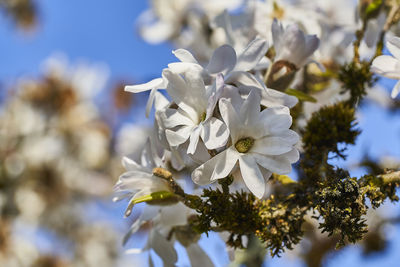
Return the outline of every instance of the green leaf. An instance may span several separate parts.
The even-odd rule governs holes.
[[[286,89],[285,92],[286,94],[294,96],[298,98],[299,100],[304,101],[316,103],[318,101],[315,98],[305,93],[298,90],[289,88],[290,89]]]

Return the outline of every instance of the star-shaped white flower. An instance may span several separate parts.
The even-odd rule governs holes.
[[[168,197],[173,195],[165,179],[158,177],[153,173],[153,169],[157,167],[165,167],[164,161],[156,153],[149,140],[148,140],[141,156],[141,162],[140,164],[125,156],[122,160],[122,164],[126,170],[126,172],[122,174],[114,187],[114,190],[117,196],[112,200],[117,201],[128,198],[130,202],[125,212],[125,216],[129,216],[135,203],[139,203],[141,197],[155,193],[163,192],[164,196]]]
[[[172,99],[177,105],[178,109],[168,108],[163,114],[163,125],[167,128],[165,132],[167,139],[171,147],[176,147],[184,143],[189,139],[189,143],[187,153],[194,154],[196,150],[200,137],[208,149],[215,149],[225,145],[229,136],[226,126],[221,120],[213,117],[214,109],[218,100],[217,93],[223,86],[223,77],[217,78],[213,86],[205,86],[201,74],[201,70],[192,65],[182,76],[167,69],[163,73],[169,82],[167,90]]]
[[[394,98],[399,94],[400,90],[400,37],[388,37],[388,39],[386,42],[386,46],[390,52],[394,56],[387,55],[383,55],[379,56],[373,60],[371,67],[371,71],[388,78],[395,79],[399,80],[394,87],[391,94],[391,97]]]
[[[261,199],[265,192],[265,179],[269,178],[272,172],[280,174],[286,174],[291,172],[291,164],[297,161],[299,157],[299,153],[294,146],[299,140],[297,133],[289,129],[292,122],[288,107],[274,107],[268,108],[260,112],[260,96],[253,89],[247,98],[241,106],[240,110],[236,110],[228,100],[223,98],[219,103],[219,108],[222,116],[229,129],[231,138],[231,146],[215,156],[193,171],[192,176],[193,181],[198,184],[205,185],[226,177],[231,174],[238,162],[242,177],[246,185],[253,194]],[[263,173],[259,166],[264,168]]]

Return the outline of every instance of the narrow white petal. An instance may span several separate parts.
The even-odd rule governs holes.
[[[223,45],[215,50],[206,69],[208,70],[208,72],[212,74],[221,73],[225,74],[229,72],[235,67],[237,58],[235,50],[229,45]]]
[[[127,157],[123,157],[122,160],[122,164],[124,168],[128,171],[142,171],[144,172],[148,169],[144,167],[143,167],[133,160]]]
[[[156,78],[146,83],[142,84],[125,86],[125,91],[128,91],[133,93],[137,93],[153,89],[154,88],[161,88],[163,84],[163,79],[161,78]]]
[[[306,42],[305,45],[306,45],[304,53],[304,57],[306,58],[310,56],[318,49],[320,41],[318,37],[315,35],[307,35],[305,38]]]
[[[170,146],[177,146],[183,143],[188,139],[193,128],[194,127],[184,126],[179,129],[180,130],[174,131],[168,129],[165,131],[167,140]]]
[[[226,125],[220,120],[214,117],[211,118],[211,119],[205,122],[201,132],[201,137],[205,144],[208,149],[214,149],[219,148],[223,146],[227,143],[229,136],[229,132]]]
[[[198,144],[195,153],[191,155],[192,154],[188,154],[193,161],[199,166],[206,162],[207,161],[211,158],[207,148],[206,147],[204,143],[205,142],[198,142]]]
[[[252,155],[248,154],[240,157],[239,158],[240,171],[242,175],[244,181],[246,185],[249,189],[256,197],[261,198],[262,198],[265,192],[265,180],[255,160]]]
[[[260,61],[265,55],[268,49],[268,44],[266,40],[259,38],[257,38],[252,41],[238,57],[237,63],[234,70],[247,71],[248,71],[254,68]]]
[[[282,155],[280,155],[280,157],[284,157],[288,159],[291,164],[292,162],[292,164],[298,161],[300,157],[299,155],[299,151],[295,148],[292,149],[292,150]]]
[[[255,125],[259,119],[260,113],[260,94],[259,90],[253,89],[248,96],[241,107],[239,114],[240,119],[243,124],[250,126]]]
[[[189,118],[179,109],[169,109],[169,108],[162,112],[160,113],[160,117],[163,123],[164,127],[169,128],[171,128],[182,125],[193,125],[193,121]]]
[[[258,87],[262,88],[262,86],[255,76],[252,74],[247,72],[241,71],[235,71],[230,73],[229,74],[225,79],[225,83],[230,84],[241,85]]]
[[[221,99],[219,102],[219,107],[221,115],[230,132],[231,136],[235,142],[237,138],[240,131],[239,127],[240,125],[240,120],[238,116],[238,115],[230,102],[226,99]]]
[[[194,63],[198,64],[198,62],[194,57],[188,50],[184,49],[177,49],[172,52],[180,61],[188,63]]]
[[[190,139],[189,144],[187,151],[188,154],[194,154],[196,150],[199,140],[200,134],[202,130],[203,127],[201,126],[196,126],[192,131],[190,135]]]
[[[398,59],[400,59],[400,39],[399,37],[391,36],[393,37],[388,37],[387,40],[386,45],[391,54]]]
[[[288,130],[292,123],[292,118],[289,114],[289,109],[285,107],[272,107],[266,109],[261,112],[260,119],[263,126],[266,131],[266,133],[273,134],[279,134],[283,132]]]
[[[202,67],[196,63],[182,62],[176,62],[168,64],[168,69],[173,72],[177,74],[181,74],[191,69],[192,68],[197,68],[202,69]]]
[[[207,119],[211,118],[214,112],[215,106],[217,105],[218,101],[221,97],[221,96],[224,91],[224,78],[222,74],[218,74],[216,77],[211,89],[209,89],[210,92],[208,93],[209,97],[208,98],[208,102],[206,112],[206,119]]]
[[[137,232],[140,228],[145,222],[145,221],[138,219],[135,221],[134,221],[129,230],[124,236],[123,239],[123,245],[126,245],[127,242],[132,235]]]
[[[165,227],[171,227],[181,225],[186,225],[187,223],[187,212],[188,208],[183,204],[179,201],[177,204],[165,206],[161,209],[160,210],[160,221],[164,228]]]
[[[282,24],[275,18],[274,18],[271,29],[272,33],[273,40],[273,44],[276,51],[277,51],[280,49],[281,45],[282,36],[284,32],[284,30]]]
[[[267,88],[264,89],[266,90],[262,90],[262,95],[261,104],[266,107],[273,107],[282,105],[287,107],[290,108],[294,107],[298,102],[298,100],[296,97],[289,95],[286,94],[273,89]]]
[[[280,155],[288,152],[292,150],[292,145],[283,138],[278,136],[272,136],[270,137],[266,137],[256,140],[253,147],[252,147],[250,151],[253,152],[261,154],[270,155]]]
[[[187,101],[190,103],[193,103],[194,106],[198,107],[199,111],[201,112],[202,110],[204,113],[207,107],[207,102],[208,100],[206,96],[206,90],[204,82],[200,71],[195,69],[196,68],[190,68],[184,75],[187,86],[187,94],[191,101]]]
[[[266,169],[272,172],[280,174],[287,174],[291,172],[292,168],[290,163],[288,159],[283,157],[275,156],[268,156],[255,153],[250,154],[255,158],[256,162]]]
[[[151,230],[149,236],[151,247],[163,261],[164,264],[168,264],[173,265],[177,260],[177,254],[174,248],[173,243],[174,242],[169,241],[162,235],[156,230],[152,229],[154,230]]]
[[[392,90],[391,95],[392,98],[394,98],[399,94],[400,90],[400,81],[398,81]]]
[[[394,79],[400,79],[400,61],[397,59],[391,56],[385,55],[381,55],[383,56],[379,56],[373,60],[371,67],[371,71],[383,76]]]
[[[228,176],[235,165],[239,156],[237,152],[231,147],[213,157],[202,165],[193,171],[191,176],[193,180],[196,184],[205,185],[212,183],[214,180]]]
[[[214,265],[209,257],[204,251],[197,243],[192,243],[194,244],[190,244],[186,249],[187,253],[192,267],[214,267]]]
[[[194,121],[198,119],[198,113],[197,115],[196,104],[197,106],[196,100],[192,97],[188,91],[187,85],[184,79],[178,74],[174,73],[167,69],[164,69],[163,73],[169,82],[167,87],[167,91],[170,96],[175,103],[190,116],[190,118]]]
[[[215,168],[212,175],[211,180],[214,180],[227,177],[231,172],[240,156],[236,149],[232,147],[226,149],[224,154],[220,157],[217,163],[216,165],[215,163]]]
[[[169,105],[169,101],[168,100],[164,95],[157,91],[156,90],[154,102],[155,110],[157,111],[167,107]]]
[[[145,112],[146,117],[149,117],[150,112],[153,105],[154,100],[155,96],[155,94],[157,91],[157,89],[156,88],[152,88],[148,100],[146,104],[146,114]]]

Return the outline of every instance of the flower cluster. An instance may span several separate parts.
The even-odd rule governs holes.
[[[295,147],[299,140],[298,134],[290,128],[292,124],[290,109],[298,102],[297,98],[266,86],[263,79],[268,69],[276,69],[286,65],[294,68],[290,71],[296,72],[305,65],[318,46],[318,38],[313,35],[307,35],[294,25],[284,29],[276,19],[273,24],[274,40],[282,49],[276,49],[277,53],[276,59],[272,61],[265,56],[270,47],[265,39],[258,37],[253,40],[241,51],[227,44],[217,47],[208,61],[202,65],[188,50],[179,49],[172,52],[180,61],[169,64],[162,72],[162,76],[144,84],[126,86],[125,90],[136,93],[150,90],[150,95],[146,109],[146,115],[150,114],[153,104],[155,109],[155,125],[142,156],[140,164],[125,157],[123,163],[127,171],[120,178],[116,186],[119,195],[116,200],[129,196],[130,202],[126,215],[129,215],[134,204],[142,202],[154,203],[166,201],[174,201],[174,195],[167,182],[157,175],[156,169],[176,172],[185,168],[191,170],[192,181],[197,185],[208,185],[230,176],[234,177],[236,189],[242,189],[250,192],[260,199],[268,193],[268,180],[273,173],[282,175],[291,173],[293,163],[299,160],[299,150]],[[300,46],[293,58],[288,54],[291,48]],[[280,70],[274,70],[270,79],[276,81],[275,76],[280,75]],[[167,97],[157,90],[167,90]]]
[[[354,109],[365,96],[386,104],[391,101],[384,92],[374,89],[375,80],[369,69],[372,61],[372,71],[393,78],[399,78],[398,56],[399,38],[389,38],[387,45],[396,58],[380,55],[384,34],[394,23],[397,17],[384,20],[386,10],[380,1],[357,5],[351,1],[284,1],[220,1],[218,5],[209,1],[153,1],[153,10],[146,11],[139,20],[140,32],[143,38],[151,42],[172,41],[178,48],[172,52],[178,60],[162,70],[161,76],[146,83],[126,86],[125,90],[133,93],[150,92],[146,107],[146,116],[154,115],[154,128],[147,132],[148,139],[139,162],[126,157],[122,160],[126,171],[121,175],[115,187],[115,200],[128,199],[129,203],[125,215],[129,217],[135,204],[145,202],[155,209],[151,214],[146,210],[133,224],[127,237],[139,230],[142,224],[152,224],[146,249],[152,248],[167,264],[174,264],[177,259],[171,244],[176,240],[186,247],[193,266],[203,259],[202,266],[211,264],[207,256],[192,257],[189,248],[197,245],[199,234],[215,229],[228,232],[234,229],[223,216],[211,214],[218,209],[212,206],[219,201],[224,204],[245,203],[256,208],[248,213],[264,218],[267,210],[272,226],[251,218],[253,233],[273,248],[273,254],[278,254],[283,243],[289,248],[299,240],[301,224],[306,211],[320,208],[314,203],[306,202],[305,192],[322,190],[318,179],[324,179],[335,172],[327,160],[332,146],[340,157],[345,158],[344,150],[337,148],[342,139],[352,145],[359,132],[354,129]],[[304,198],[293,204],[294,194],[289,194],[290,201],[279,203],[272,193],[281,192],[273,186],[271,180],[283,181],[287,184],[296,183],[288,177],[303,151],[301,177],[309,188],[291,187]],[[228,244],[238,247],[243,246],[241,239],[241,233],[231,231]],[[342,234],[355,242],[363,233],[354,234],[352,228]],[[282,214],[274,211],[283,207],[293,208]],[[329,126],[333,129],[319,128],[318,120]],[[400,87],[397,83],[391,96],[396,97]],[[264,234],[257,228],[276,230]],[[292,240],[277,228],[294,235]],[[335,225],[329,225],[328,232],[336,231]],[[315,124],[319,137],[310,130]],[[172,209],[176,218],[166,216]],[[364,211],[356,213],[359,221]],[[337,119],[337,114],[343,115],[344,120]],[[322,106],[336,104],[323,109]]]
[[[40,78],[21,78],[18,83],[10,88],[0,111],[0,228],[2,244],[0,254],[0,266],[7,266],[113,266],[117,263],[118,249],[116,232],[100,222],[89,222],[84,216],[83,202],[88,202],[94,198],[98,199],[107,198],[111,190],[113,155],[109,148],[111,144],[109,126],[103,119],[93,100],[95,93],[104,86],[107,78],[107,69],[98,64],[90,64],[69,65],[64,57],[51,57],[44,63],[44,71]],[[54,248],[66,241],[72,245],[63,255],[49,255],[38,247],[36,238],[27,232],[53,233],[57,240],[52,240]],[[68,259],[64,255],[68,253],[74,256]]]

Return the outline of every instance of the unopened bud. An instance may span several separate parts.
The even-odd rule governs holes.
[[[288,61],[284,60],[279,60],[275,62],[274,62],[271,68],[272,68],[267,78],[267,82],[266,83],[267,87],[282,91],[288,88],[292,81],[294,80],[297,69],[296,65]]]
[[[167,180],[172,178],[172,173],[165,169],[160,167],[155,167],[157,168],[154,168],[152,172],[153,172],[153,176],[154,175],[161,178],[166,179],[167,179]]]

